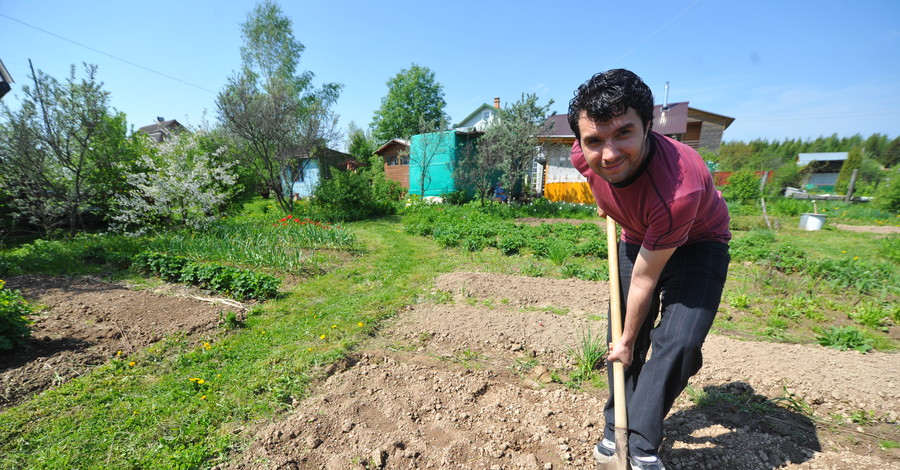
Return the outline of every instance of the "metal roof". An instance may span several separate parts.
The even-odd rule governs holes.
[[[842,161],[846,160],[848,156],[848,152],[828,152],[824,153],[800,153],[798,156],[798,165],[804,165],[814,161]]]
[[[653,115],[653,131],[664,135],[683,134],[686,132],[688,119],[688,102],[670,103],[665,111],[662,104],[654,106]]]

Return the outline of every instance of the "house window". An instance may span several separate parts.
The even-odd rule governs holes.
[[[409,165],[410,160],[409,159],[409,155],[402,155],[398,158],[400,158],[400,165]]]

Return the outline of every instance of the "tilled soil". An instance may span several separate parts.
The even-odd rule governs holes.
[[[32,395],[85,373],[92,367],[107,362],[114,357],[125,358],[131,353],[174,333],[197,337],[212,333],[224,313],[235,309],[217,299],[200,300],[186,296],[189,290],[173,286],[164,286],[156,292],[133,290],[124,285],[105,282],[94,278],[68,278],[39,275],[6,278],[6,288],[19,290],[38,310],[31,318],[32,335],[24,346],[0,355],[0,408],[18,403]]]
[[[370,342],[363,345],[282,419],[249,432],[247,448],[237,449],[223,469],[334,469],[363,468],[410,469],[594,469],[590,449],[602,433],[601,410],[609,392],[586,385],[582,390],[564,385],[573,366],[569,353],[586,333],[604,334],[607,298],[606,283],[478,273],[454,273],[439,277],[427,300],[394,315]],[[895,354],[842,352],[816,346],[761,343],[711,335],[704,346],[705,366],[692,381],[691,388],[710,397],[731,397],[700,406],[683,393],[667,419],[663,454],[669,469],[900,469],[900,451],[879,446],[882,441],[900,442],[900,362]],[[199,338],[212,332],[226,306],[166,293],[134,290],[88,278],[72,279],[31,276],[6,280],[9,288],[22,289],[26,297],[42,306],[29,347],[0,359],[1,408],[109,360],[122,350],[125,355],[176,331]],[[863,427],[850,423],[850,416],[873,422]],[[835,425],[835,416],[844,416],[849,425]]]
[[[606,307],[605,284],[575,280],[554,280],[492,274],[456,273],[439,277],[435,289],[452,293],[452,302],[437,294],[430,297],[445,302],[418,304],[394,317],[374,340],[345,364],[345,369],[329,377],[285,419],[261,429],[253,442],[234,463],[221,468],[258,469],[434,468],[439,469],[595,469],[590,449],[602,434],[601,409],[608,395],[606,390],[569,388],[554,381],[572,369],[568,352],[589,329],[596,333],[605,331],[605,323],[596,318]],[[700,407],[683,394],[668,417],[663,454],[669,468],[750,470],[787,469],[869,469],[900,468],[900,452],[880,449],[878,439],[900,440],[897,422],[900,405],[900,362],[894,354],[842,352],[819,347],[750,342],[712,335],[704,347],[706,365],[690,386],[711,396],[740,397]],[[864,428],[826,425],[823,420],[841,414],[847,417],[864,410],[882,418],[881,424]]]

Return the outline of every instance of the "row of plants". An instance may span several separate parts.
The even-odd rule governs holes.
[[[226,263],[255,269],[272,270],[293,274],[300,274],[308,270],[311,257],[306,251],[336,250],[353,252],[360,250],[360,244],[353,232],[345,228],[306,218],[289,216],[278,218],[267,216],[246,216],[218,220],[198,231],[184,230],[160,234],[149,242],[149,249],[196,259]]]
[[[133,265],[136,269],[158,276],[164,280],[198,286],[233,297],[239,300],[263,300],[275,297],[282,281],[274,276],[258,272],[214,264],[204,264],[194,263],[185,257],[168,255],[157,252],[142,252],[135,257]]]
[[[404,230],[410,234],[432,237],[442,247],[461,247],[469,251],[479,251],[488,247],[496,248],[504,254],[511,255],[527,252],[539,257],[546,258],[558,265],[562,265],[570,256],[604,258],[607,254],[604,230],[595,223],[587,222],[578,225],[566,222],[544,223],[534,226],[514,222],[497,216],[476,206],[421,205],[404,210]]]
[[[730,250],[733,261],[747,261],[765,264],[782,273],[801,273],[816,279],[821,279],[836,288],[851,288],[861,293],[880,293],[890,295],[900,295],[900,271],[895,263],[887,262],[875,262],[861,259],[857,256],[847,256],[839,259],[829,258],[811,258],[806,251],[789,242],[777,242],[775,232],[767,230],[754,230],[745,235],[732,241]],[[893,260],[897,246],[897,237],[883,238],[881,251],[889,253],[888,258]]]

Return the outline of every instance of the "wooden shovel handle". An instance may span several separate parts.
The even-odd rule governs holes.
[[[612,344],[616,345],[621,339],[623,327],[621,311],[620,281],[619,275],[616,222],[607,215],[607,232],[609,271],[610,303],[610,323]],[[624,365],[620,362],[613,362],[613,390],[616,436],[616,459],[619,469],[627,469],[627,418],[625,390]]]

